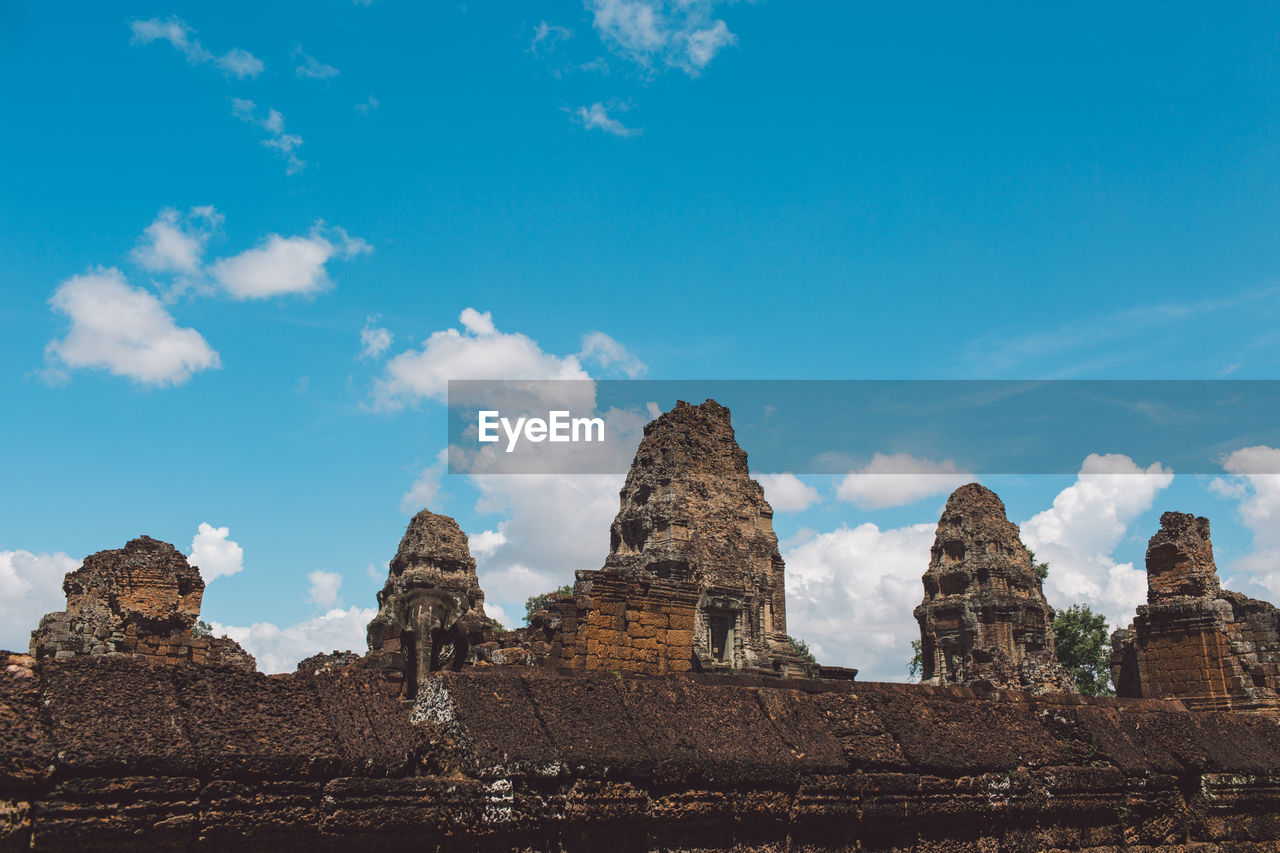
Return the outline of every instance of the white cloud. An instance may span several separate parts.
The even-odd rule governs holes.
[[[324,266],[333,258],[349,259],[372,250],[368,243],[358,238],[352,238],[339,228],[327,229],[321,221],[316,223],[309,235],[284,237],[271,233],[259,246],[215,263],[208,270],[213,279],[234,299],[261,299],[287,294],[311,294],[327,289],[331,283]]]
[[[573,582],[576,569],[600,569],[608,553],[610,525],[619,508],[618,492],[625,478],[621,475],[522,474],[473,476],[471,482],[481,494],[475,510],[481,513],[500,513],[505,516],[496,535],[480,534],[473,546],[481,583],[488,598],[511,613],[523,614],[524,599]]]
[[[593,362],[606,369],[616,369],[630,378],[636,378],[647,372],[647,366],[615,339],[603,332],[593,331],[583,336],[581,351],[577,354],[581,362]]]
[[[204,251],[210,237],[222,224],[224,217],[211,206],[194,207],[185,215],[172,208],[162,209],[155,219],[145,230],[141,241],[131,254],[132,260],[148,271],[155,273],[170,273],[188,276],[199,276]]]
[[[550,24],[543,19],[534,29],[534,33],[530,46],[530,51],[537,56],[540,50],[544,53],[551,53],[557,45],[573,36],[573,31],[560,25]]]
[[[0,649],[25,653],[29,650],[30,634],[38,625],[39,620],[45,613],[63,610],[66,606],[62,586],[64,575],[77,569],[81,563],[61,552],[36,554],[25,550],[0,550]]]
[[[737,39],[724,21],[713,17],[717,0],[584,0],[586,9],[592,13],[593,26],[606,45],[615,52],[647,68],[657,65],[678,68],[695,77],[723,48],[736,43]]]
[[[209,51],[194,37],[195,30],[175,15],[165,19],[154,18],[145,20],[134,20],[130,22],[133,43],[146,45],[156,41],[166,41],[193,65],[212,63],[226,74],[240,79],[256,77],[264,70],[264,63],[249,52],[239,48],[233,48],[221,55],[216,55]]]
[[[597,129],[615,136],[628,137],[638,135],[641,130],[627,127],[618,119],[610,116],[605,106],[600,101],[588,106],[580,106],[572,114],[573,120],[588,130]]]
[[[927,568],[936,525],[930,522],[883,530],[873,523],[866,523],[853,528],[843,526],[831,532],[807,535],[785,549],[788,633],[807,641],[820,662],[860,668],[860,680],[905,680],[907,664],[912,656],[911,641],[919,638],[919,628],[911,612],[924,596],[920,578]]]
[[[196,330],[177,326],[173,318],[155,296],[143,289],[131,287],[118,269],[99,267],[88,273],[67,279],[58,288],[49,302],[55,311],[70,318],[70,328],[65,337],[51,341],[46,347],[47,377],[60,378],[66,369],[100,368],[143,384],[160,386],[181,384],[196,372],[221,366],[218,354]]]
[[[192,542],[189,557],[190,563],[198,567],[202,577],[207,583],[219,577],[233,575],[243,570],[243,548],[237,543],[229,539],[229,527],[216,528],[209,524],[201,522]]]
[[[321,62],[309,55],[300,47],[295,48],[293,58],[301,60],[301,64],[295,68],[295,76],[299,78],[314,79],[326,79],[336,76],[341,72],[335,67]]]
[[[361,348],[359,356],[360,360],[377,360],[389,349],[393,341],[393,335],[389,330],[376,326],[379,320],[377,316],[366,317],[366,324],[361,333]]]
[[[407,514],[414,514],[425,508],[434,507],[440,494],[441,480],[447,470],[448,452],[446,448],[438,453],[436,462],[421,471],[408,491],[401,497],[401,511]]]
[[[473,534],[469,537],[470,549],[473,555],[489,556],[508,541],[500,526],[498,530],[486,530],[477,534]]]
[[[464,330],[452,328],[432,333],[421,347],[401,353],[388,361],[384,376],[377,380],[373,392],[375,408],[386,410],[395,410],[425,399],[446,401],[449,379],[589,379],[588,375],[575,355],[562,357],[544,352],[534,340],[520,333],[499,332],[494,326],[489,312],[480,313],[468,307],[459,317]]]
[[[1244,574],[1241,580],[1257,594],[1273,599],[1280,594],[1280,449],[1260,445],[1239,449],[1226,456],[1222,463],[1225,471],[1234,476],[1230,479],[1218,478],[1211,482],[1210,489],[1224,496],[1240,500],[1239,513],[1241,521],[1252,532],[1252,550],[1235,561],[1231,568]]]
[[[930,496],[949,493],[959,486],[974,480],[973,476],[960,470],[952,459],[938,462],[904,453],[888,454],[876,453],[866,466],[852,471],[841,480],[836,489],[837,499],[853,503],[860,508],[875,509],[906,505]]]
[[[752,473],[752,477],[762,484],[765,492],[765,496],[775,511],[788,512],[799,512],[821,501],[821,496],[816,488],[803,482],[794,474],[788,472],[773,474]]]
[[[339,604],[340,598],[339,593],[342,582],[342,577],[339,573],[322,570],[316,570],[308,574],[309,589],[307,599],[319,607],[329,609]]]
[[[271,107],[262,117],[258,115],[257,106],[253,101],[239,98],[231,98],[232,114],[241,120],[260,128],[269,134],[268,138],[261,141],[263,146],[278,153],[286,164],[286,174],[292,175],[302,171],[307,164],[295,153],[304,141],[300,136],[285,132],[284,116],[277,110]]]
[[[379,100],[371,94],[364,102],[355,105],[354,109],[363,115],[367,115],[379,107]]]
[[[1083,463],[1075,483],[1056,495],[1053,506],[1021,524],[1022,538],[1041,561],[1049,562],[1050,572],[1045,584],[1046,597],[1055,608],[1083,602],[1104,615],[1112,626],[1125,626],[1132,620],[1136,606],[1146,602],[1146,573],[1131,563],[1116,563],[1111,555],[1138,516],[1151,509],[1157,495],[1172,483],[1174,474],[1157,462],[1144,469],[1122,454],[1091,454]]]
[[[264,67],[263,62],[249,52],[239,48],[233,48],[215,60],[215,64],[224,72],[239,79],[255,77],[263,71]]]
[[[214,622],[210,625],[215,636],[226,635],[238,642],[256,658],[260,670],[267,673],[292,672],[301,660],[314,654],[336,650],[351,650],[361,654],[366,648],[366,626],[376,614],[376,609],[352,607],[346,609],[334,608],[319,616],[282,628],[273,623],[260,622],[247,626],[237,626]]]

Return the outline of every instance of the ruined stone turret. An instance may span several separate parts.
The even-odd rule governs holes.
[[[31,637],[31,654],[38,659],[65,659],[83,655],[129,654],[143,657],[155,663],[196,662],[254,670],[255,659],[229,638],[194,637],[193,630],[198,618],[205,585],[198,570],[172,545],[144,535],[127,543],[123,549],[105,550],[86,557],[80,568],[67,574],[62,585],[67,597],[67,610],[46,614]]]
[[[431,671],[461,668],[468,660],[471,648],[490,624],[483,609],[484,596],[477,579],[475,562],[470,553],[468,539],[453,518],[423,510],[411,520],[390,566],[389,578],[378,595],[379,611],[368,626],[367,637],[372,663],[404,683],[406,696],[413,697],[419,678]]]
[[[1022,689],[1038,693],[1077,692],[1071,677],[1056,658],[1052,629],[1053,613],[1045,599],[1030,553],[1021,540],[1018,526],[1007,519],[1005,507],[996,494],[975,482],[959,487],[949,498],[938,525],[928,570],[923,577],[925,598],[914,614],[921,628],[923,683],[958,686],[986,681],[999,688]]]
[[[787,638],[783,563],[772,524],[773,513],[758,482],[750,478],[746,452],[737,444],[728,409],[711,399],[697,406],[683,402],[648,425],[620,495],[620,509],[610,529],[610,552],[601,572],[579,573],[579,592],[589,594],[593,606],[586,616],[585,652],[587,667],[680,671],[691,667],[707,670],[754,670],[776,674],[801,674],[803,668]]]
[[[1119,696],[1151,698],[1179,698],[1190,708],[1254,711],[1280,717],[1280,612],[1271,604],[1220,588],[1211,542],[1209,519],[1169,511],[1161,516],[1161,529],[1150,539],[1147,553],[1148,603],[1138,607],[1133,625],[1112,635],[1112,677]]]

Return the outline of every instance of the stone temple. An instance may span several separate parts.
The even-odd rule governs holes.
[[[1053,612],[1044,598],[1040,580],[1034,571],[1031,554],[1022,542],[1018,526],[1008,520],[1003,503],[995,493],[975,482],[960,487],[951,495],[939,521],[927,571],[923,577],[924,601],[913,612],[921,628],[922,683],[941,685],[965,685],[983,682],[995,687],[1027,690],[1034,693],[1077,692],[1072,679],[1056,657],[1053,634]]]
[[[707,853],[1139,850],[1149,853],[1272,853],[1280,848],[1280,727],[1275,719],[1280,655],[1276,608],[1219,588],[1206,520],[1167,512],[1148,552],[1149,598],[1128,630],[1115,634],[1113,668],[1122,698],[1080,697],[1055,659],[1052,618],[1029,555],[998,497],[976,483],[959,488],[947,502],[930,556],[920,608],[925,684],[853,683],[853,673],[798,659],[787,637],[784,572],[769,507],[734,436],[727,409],[709,402],[677,407],[648,426],[623,489],[603,568],[578,572],[572,593],[554,597],[523,629],[500,632],[487,616],[466,536],[452,519],[423,510],[409,523],[367,629],[368,653],[338,652],[307,657],[294,673],[265,676],[232,640],[195,636],[204,581],[177,548],[145,537],[91,556],[66,578],[67,609],[41,619],[28,655],[0,651],[0,850],[272,850],[278,853],[360,849],[515,850],[555,853],[703,851]]]
[[[1223,710],[1247,710],[1280,717],[1280,612],[1271,604],[1220,588],[1210,536],[1209,519],[1170,511],[1161,516],[1161,529],[1150,539],[1146,557],[1148,604],[1139,607],[1133,625],[1113,634],[1112,678],[1119,696],[1177,698],[1188,707]]]

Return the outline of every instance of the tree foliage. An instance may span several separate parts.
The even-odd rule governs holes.
[[[792,637],[788,635],[787,639],[791,645],[796,655],[808,663],[816,663],[815,657],[804,640]]]
[[[1038,562],[1034,551],[1028,549],[1033,570],[1042,585],[1046,581],[1049,571],[1049,564],[1046,562]]]
[[[908,677],[911,682],[918,682],[922,674],[923,664],[923,658],[922,641],[918,639],[910,641],[913,652],[913,656],[909,662],[908,667]]]
[[[533,614],[538,610],[543,609],[550,598],[557,595],[571,594],[574,591],[571,585],[566,584],[552,591],[528,597],[525,604],[526,609],[525,620],[526,626],[530,623]]]
[[[1103,615],[1094,613],[1088,605],[1077,604],[1057,613],[1053,624],[1056,652],[1059,660],[1071,673],[1079,691],[1086,696],[1109,696],[1115,694],[1110,678],[1110,659],[1109,628]]]
[[[192,633],[193,637],[211,637],[212,628],[210,624],[203,620],[198,620],[192,628]]]

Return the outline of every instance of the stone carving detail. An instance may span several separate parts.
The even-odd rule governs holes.
[[[937,685],[964,685],[985,681],[999,688],[1022,689],[1037,693],[1077,692],[1071,677],[1056,657],[1052,630],[1053,612],[1045,600],[1030,554],[1020,538],[1019,528],[1007,519],[1004,505],[995,493],[975,482],[960,487],[950,496],[939,522],[928,569],[923,577],[925,600],[913,611],[922,631],[922,682]]]
[[[1148,603],[1138,607],[1133,625],[1112,635],[1112,676],[1119,696],[1154,698],[1179,698],[1188,708],[1254,711],[1280,717],[1280,611],[1270,604],[1221,588],[1216,571],[1208,519],[1169,511],[1161,516],[1161,529],[1150,539],[1147,553]]]
[[[370,662],[403,684],[405,696],[413,698],[419,680],[429,672],[444,669],[456,670],[475,659],[472,647],[486,641],[492,633],[483,605],[484,596],[477,579],[475,562],[470,553],[468,539],[453,518],[422,510],[410,522],[390,567],[389,577],[378,595],[379,610],[367,629]]]
[[[255,659],[230,638],[195,637],[192,630],[199,616],[204,584],[198,570],[173,545],[144,536],[127,543],[122,549],[100,551],[85,558],[80,568],[67,574],[62,585],[67,597],[67,610],[46,614],[32,635],[30,651],[38,660],[71,658],[82,655],[131,654],[158,664],[185,662],[230,666],[251,671],[256,668]]]

